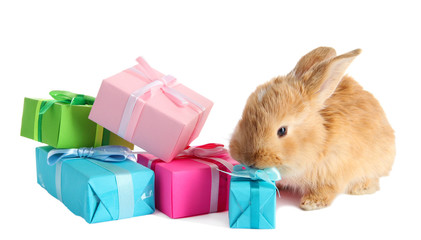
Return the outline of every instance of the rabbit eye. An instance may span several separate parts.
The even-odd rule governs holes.
[[[287,135],[287,128],[288,127],[284,126],[280,128],[279,128],[277,132],[278,137],[282,137],[286,135]]]

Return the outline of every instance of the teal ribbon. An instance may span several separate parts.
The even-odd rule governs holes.
[[[275,182],[281,179],[281,175],[279,171],[274,167],[263,169],[258,169],[243,165],[237,165],[233,167],[233,172],[231,173],[220,170],[220,171],[235,177],[250,179],[250,209],[251,213],[250,220],[250,227],[258,230],[260,223],[260,185],[258,181],[262,180],[269,183],[273,185],[278,192]]]
[[[136,161],[136,157],[129,148],[121,146],[114,146],[111,145],[107,146],[103,146],[95,148],[64,149],[54,149],[49,152],[47,156],[47,165],[56,165],[56,173],[55,177],[57,198],[62,202],[62,192],[61,183],[62,165],[65,160],[77,158],[83,158],[113,173],[116,179],[119,203],[119,215],[118,219],[132,217],[134,213],[134,199],[133,182],[131,174],[128,170],[118,167],[112,164],[108,164],[107,162],[120,162],[128,160]]]
[[[260,186],[258,181],[250,181],[250,208],[251,212],[250,221],[250,225],[252,229],[258,229],[260,224]]]
[[[38,141],[42,141],[42,120],[44,113],[51,108],[53,104],[57,103],[61,103],[73,105],[93,105],[95,98],[87,95],[80,94],[76,94],[71,92],[58,90],[54,90],[49,93],[52,98],[53,96],[52,100],[43,101],[40,108],[38,116]]]
[[[219,171],[223,172],[232,176],[243,178],[247,178],[253,180],[262,180],[266,182],[270,183],[276,186],[274,182],[280,180],[281,180],[281,175],[277,168],[274,167],[262,169],[255,168],[240,164],[241,165],[238,165],[234,166],[233,171],[231,173],[220,170]]]

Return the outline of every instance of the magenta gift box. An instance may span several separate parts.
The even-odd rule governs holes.
[[[143,58],[137,58],[138,64],[115,75],[103,81],[89,116],[90,119],[130,142],[165,161],[169,162],[196,138],[201,130],[212,107],[213,103],[204,97],[176,81],[174,77],[160,73],[149,66]]]
[[[155,171],[155,199],[156,208],[167,215],[172,218],[180,218],[228,210],[229,187],[230,183],[230,176],[217,170],[220,169],[224,171],[231,172],[233,166],[239,164],[230,157],[222,145],[208,144],[186,150],[199,149],[199,151],[210,146],[212,151],[216,148],[225,150],[222,154],[218,153],[213,156],[209,156],[198,154],[184,154],[182,153],[170,162],[165,162],[148,153],[138,154],[138,163],[150,168]]]

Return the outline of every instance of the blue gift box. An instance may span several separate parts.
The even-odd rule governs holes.
[[[75,214],[82,217],[89,223],[94,223],[150,214],[155,211],[154,185],[154,172],[147,168],[130,160],[126,160],[119,162],[106,162],[85,158],[74,157],[63,160],[59,164],[51,165],[47,164],[47,157],[49,152],[55,148],[47,146],[36,148],[37,182],[53,196],[60,200],[71,211]]]
[[[232,177],[230,186],[229,207],[229,222],[231,228],[242,228],[265,229],[274,229],[276,225],[275,222],[276,200],[276,186],[270,183],[260,180],[253,180],[235,177]]]
[[[262,169],[259,169],[243,165],[236,165],[233,169],[232,173],[221,171],[232,176],[230,185],[229,206],[229,222],[231,228],[273,229],[275,228],[276,195],[277,191],[275,182],[281,180],[281,176],[278,170],[274,167]]]

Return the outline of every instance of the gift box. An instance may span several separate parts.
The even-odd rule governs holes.
[[[211,101],[176,81],[174,77],[163,74],[151,68],[142,58],[137,58],[138,64],[115,75],[103,81],[89,117],[90,119],[164,161],[170,161],[195,139],[201,130],[213,104]]]
[[[236,165],[232,174],[232,177],[230,186],[229,205],[229,222],[231,228],[275,229],[276,194],[277,190],[274,182],[280,180],[280,173],[274,168],[262,170],[258,169],[253,169],[243,165]]]
[[[154,187],[154,175],[153,171],[134,162],[135,157],[128,148],[120,146],[105,146],[97,148],[65,149],[55,149],[50,146],[36,148],[37,182],[53,196],[58,199],[73,213],[83,218],[89,223],[94,223],[151,214],[155,210]]]
[[[51,100],[30,98],[25,98],[23,112],[21,130],[21,136],[23,136],[47,144],[56,148],[64,148],[95,147],[105,145],[119,145],[128,147],[133,149],[133,144],[128,142],[100,126],[88,119],[88,116],[95,98],[63,91],[51,91],[50,95],[55,99]]]
[[[235,164],[239,164],[230,157],[223,145],[215,144],[208,144],[201,146],[188,148],[180,154],[172,161],[168,163],[161,160],[150,154],[146,153],[138,155],[138,163],[153,169],[156,175],[155,188],[156,208],[167,215],[172,218],[179,218],[224,211],[228,210],[228,200],[230,176],[219,171],[218,169],[230,172]]]

